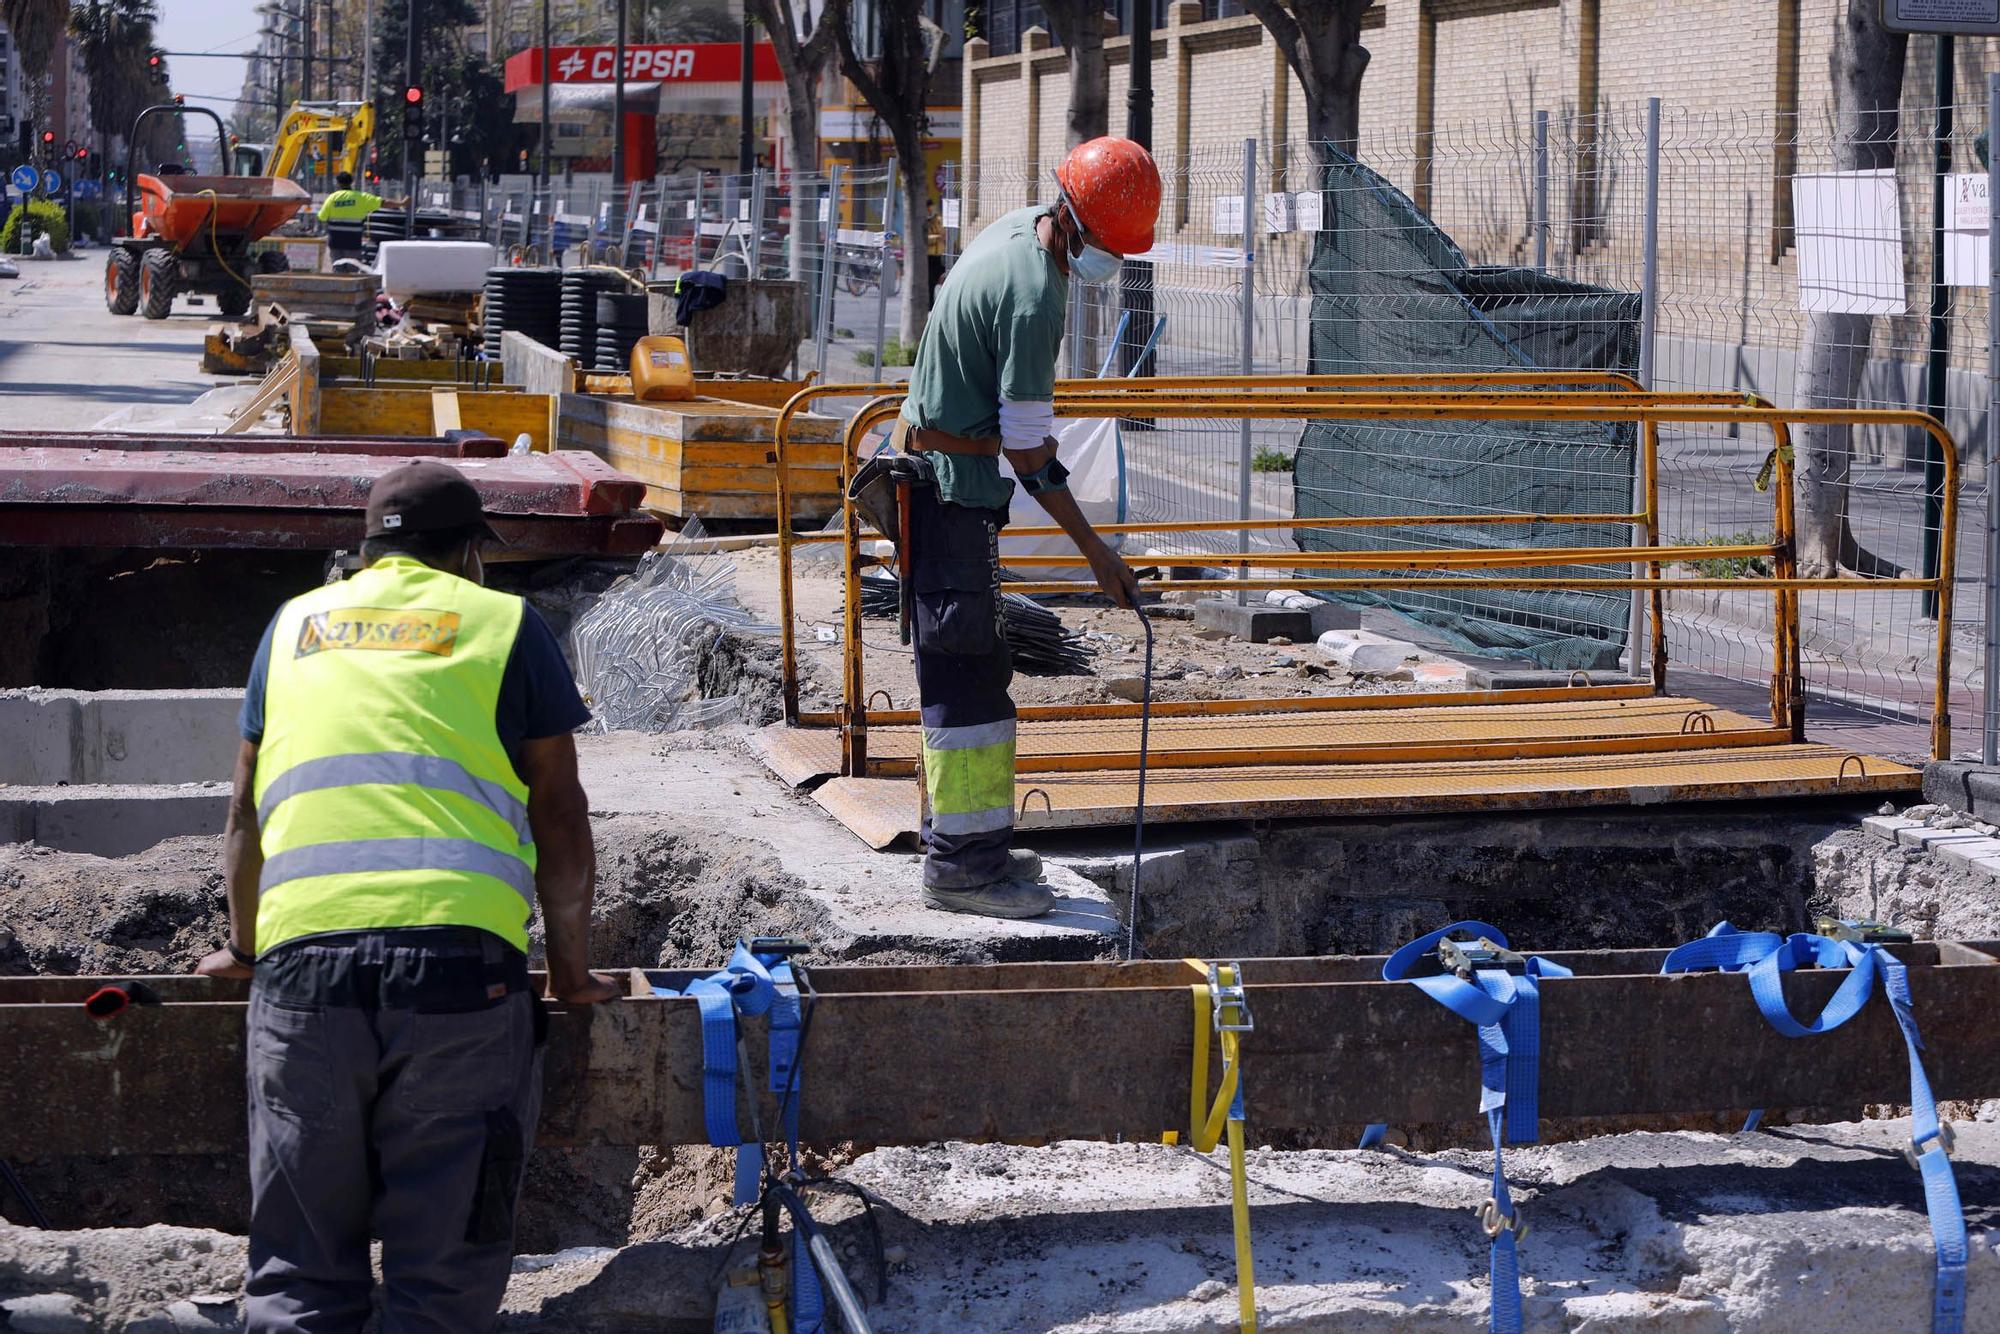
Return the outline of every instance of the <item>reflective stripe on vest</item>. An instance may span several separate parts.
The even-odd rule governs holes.
[[[513,827],[521,844],[532,843],[526,805],[499,784],[477,778],[458,763],[440,756],[390,752],[384,753],[338,755],[302,762],[282,773],[265,791],[258,805],[259,827],[268,824],[275,809],[286,799],[303,792],[369,784],[407,784],[458,793],[487,807]]]
[[[503,881],[526,901],[533,902],[534,870],[519,858],[472,840],[416,837],[313,844],[276,854],[265,861],[259,883],[260,895],[284,883],[301,879],[384,871],[429,871],[472,872]]]
[[[273,630],[255,793],[265,862],[259,889],[257,948],[265,951],[294,938],[336,931],[423,925],[471,926],[490,931],[523,950],[534,889],[535,850],[527,818],[527,792],[499,736],[495,716],[502,679],[520,627],[523,603],[404,557],[393,557],[286,604]]]
[[[932,829],[941,835],[960,836],[1004,830],[1013,825],[1013,806],[1016,722],[1011,719],[952,727],[925,727],[923,737],[924,772]]]

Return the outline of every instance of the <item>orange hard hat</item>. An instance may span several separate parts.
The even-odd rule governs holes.
[[[1149,152],[1133,140],[1106,135],[1086,142],[1073,148],[1056,171],[1058,183],[1077,218],[1103,248],[1123,257],[1151,250],[1163,190],[1157,166]]]

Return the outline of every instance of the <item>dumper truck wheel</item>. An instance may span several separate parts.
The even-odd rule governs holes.
[[[272,274],[290,272],[289,258],[284,252],[276,250],[269,250],[258,253],[255,260],[257,273]]]
[[[129,316],[137,310],[140,294],[140,266],[137,256],[124,247],[115,247],[108,253],[105,276],[107,309],[114,315]]]
[[[139,312],[147,319],[160,320],[167,318],[170,313],[178,284],[178,256],[172,249],[158,248],[147,252],[141,264]]]
[[[248,287],[232,283],[217,293],[216,299],[219,312],[223,317],[232,319],[241,318],[251,306],[252,294]]]

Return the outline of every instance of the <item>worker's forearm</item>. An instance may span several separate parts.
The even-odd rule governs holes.
[[[1082,514],[1071,493],[1065,488],[1041,492],[1033,497],[1080,550],[1087,550],[1087,544],[1101,544],[1102,540]],[[1037,471],[1057,456],[1057,444],[1053,438],[1046,438],[1039,447],[1031,449],[1005,449],[1004,453],[1017,475],[1025,475]]]
[[[1062,529],[1079,551],[1087,551],[1093,546],[1102,544],[1102,539],[1083,515],[1072,493],[1065,488],[1040,493],[1033,498]]]
[[[543,917],[548,970],[553,989],[563,991],[587,979],[591,914],[594,899],[595,861],[586,805],[579,790],[573,798],[560,798],[544,804],[554,807],[538,819],[535,804],[530,811],[537,847],[537,893]]]
[[[245,954],[256,954],[256,927],[260,879],[264,859],[261,847],[259,825],[249,774],[239,763],[239,771],[226,816],[224,836],[224,866],[230,921],[229,941]]]

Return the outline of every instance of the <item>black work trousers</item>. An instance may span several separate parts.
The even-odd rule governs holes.
[[[253,1334],[317,1334],[360,1330],[371,1307],[370,1238],[382,1241],[382,1334],[461,1334],[491,1329],[510,1273],[514,1209],[539,1107],[542,1012],[521,953],[490,933],[467,928],[425,928],[317,936],[281,946],[259,961],[252,989],[246,1045],[252,1188],[246,1323]]]

